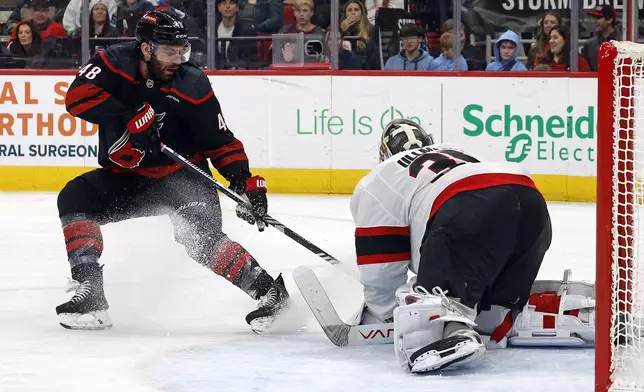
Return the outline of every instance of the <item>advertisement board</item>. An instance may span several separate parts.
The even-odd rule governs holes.
[[[596,148],[595,141],[596,119],[596,83],[585,79],[526,79],[486,78],[477,80],[477,89],[469,89],[467,94],[462,94],[467,85],[463,80],[452,80],[450,89],[446,89],[444,123],[449,132],[449,141],[477,153],[484,159],[521,163],[533,174],[596,176]],[[492,98],[490,91],[504,91]]]
[[[98,126],[77,118],[66,112],[64,105],[64,97],[73,78],[56,76],[14,76],[4,79],[0,86],[0,166],[78,166],[83,167],[95,165],[98,150],[97,137]]]
[[[439,142],[452,143],[487,160],[501,160],[522,164],[541,181],[550,185],[556,198],[567,199],[571,180],[583,178],[584,187],[577,199],[592,198],[596,155],[596,78],[569,78],[432,76],[429,72],[417,76],[273,75],[213,75],[210,79],[228,125],[244,144],[253,168],[270,178],[273,188],[283,192],[350,193],[359,178],[378,163],[377,147],[384,126],[394,118],[408,118],[418,122]],[[67,114],[63,98],[74,76],[37,75],[5,77],[0,89],[0,170],[6,180],[0,180],[0,189],[20,189],[21,179],[11,173],[24,173],[25,168],[56,168],[61,184],[72,173],[59,170],[67,167],[75,173],[96,167],[98,127]],[[38,178],[24,178],[30,189],[38,189]],[[47,187],[51,184],[51,172],[39,171],[48,177]],[[309,182],[302,183],[302,176],[309,178]]]

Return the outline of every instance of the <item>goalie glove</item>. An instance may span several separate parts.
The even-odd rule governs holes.
[[[256,224],[260,232],[265,231],[266,223],[263,219],[267,213],[268,204],[266,195],[267,191],[265,179],[260,176],[253,176],[245,181],[245,183],[231,183],[231,189],[242,196],[246,201],[246,205],[238,204],[236,208],[236,212],[237,216],[252,225]]]

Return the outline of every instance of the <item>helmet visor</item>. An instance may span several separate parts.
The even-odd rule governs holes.
[[[159,44],[154,45],[153,51],[153,55],[159,62],[166,63],[181,64],[189,61],[191,53],[191,46],[188,42],[188,44],[184,46],[173,45]]]

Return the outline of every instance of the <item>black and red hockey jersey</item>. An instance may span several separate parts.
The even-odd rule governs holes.
[[[68,90],[65,101],[67,111],[74,116],[99,125],[99,165],[121,172],[132,172],[151,177],[162,177],[179,169],[180,165],[165,156],[151,157],[146,155],[138,166],[131,169],[120,167],[110,160],[108,152],[111,147],[117,144],[124,134],[129,113],[133,113],[144,102],[148,102],[156,113],[161,141],[180,154],[196,162],[209,158],[213,166],[228,180],[243,181],[251,176],[247,156],[243,146],[227,126],[209,80],[202,70],[188,63],[182,64],[171,81],[164,83],[143,78],[139,70],[139,53],[135,41],[111,46],[104,51],[97,53],[79,72]]]

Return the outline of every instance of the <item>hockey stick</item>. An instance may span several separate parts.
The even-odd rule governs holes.
[[[219,182],[200,168],[173,150],[165,144],[161,143],[161,151],[166,155],[186,168],[196,174],[211,182],[216,188],[234,201],[245,206],[250,209],[250,207],[245,199]],[[267,224],[272,226],[308,250],[314,253],[332,265],[340,264],[340,261],[329,254],[267,214],[263,219]]]
[[[382,344],[389,344],[393,343],[393,323],[362,325],[349,325],[342,321],[317,277],[311,269],[305,266],[299,266],[293,272],[293,277],[301,293],[324,332],[331,342],[337,346],[352,346]]]

